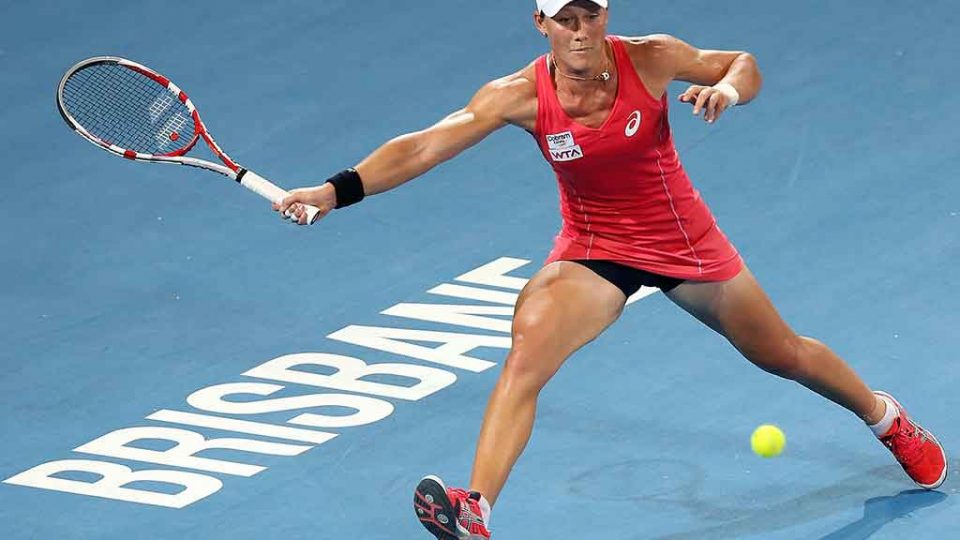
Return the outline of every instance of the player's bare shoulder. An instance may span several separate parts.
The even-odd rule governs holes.
[[[666,34],[652,34],[648,35],[624,38],[626,48],[636,68],[650,74],[664,74],[672,72],[678,50],[683,46],[683,42],[676,37]]]
[[[534,130],[537,112],[537,96],[534,63],[527,66],[518,71],[491,81],[482,88],[475,98],[478,105],[493,112],[507,123],[519,126],[529,130]]]

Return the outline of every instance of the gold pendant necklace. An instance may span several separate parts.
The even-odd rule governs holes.
[[[598,81],[605,82],[611,80],[611,73],[606,68],[597,75],[593,77],[583,77],[567,74],[560,70],[554,55],[551,54],[551,58],[555,71],[562,76],[571,80],[584,81]],[[604,55],[605,59],[606,61],[606,55]]]

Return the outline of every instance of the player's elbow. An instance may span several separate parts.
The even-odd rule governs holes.
[[[741,62],[745,63],[747,72],[749,73],[755,88],[755,92],[759,92],[760,88],[762,87],[763,79],[757,58],[749,52],[742,52],[739,58]]]

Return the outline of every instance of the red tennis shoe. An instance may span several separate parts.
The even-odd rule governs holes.
[[[911,479],[921,487],[927,489],[935,489],[943,483],[947,475],[947,463],[944,449],[932,434],[910,419],[905,410],[893,397],[886,393],[878,391],[874,394],[887,398],[896,405],[898,413],[891,428],[878,439],[889,449]]]
[[[427,476],[421,480],[416,489],[414,500],[414,507],[418,518],[425,528],[439,540],[489,540],[491,535],[485,525],[479,503],[481,493],[454,488],[446,488],[441,479],[434,476]]]

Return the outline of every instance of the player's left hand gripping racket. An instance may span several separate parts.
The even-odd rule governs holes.
[[[68,70],[58,86],[57,104],[62,117],[73,130],[94,144],[114,154],[136,161],[180,164],[211,170],[227,176],[272,202],[278,202],[289,195],[287,191],[239,165],[223,152],[208,132],[192,102],[180,88],[168,79],[144,66],[122,58],[103,56],[83,60]],[[224,165],[185,156],[202,137]],[[318,208],[304,204],[308,223],[312,223],[321,215]]]

